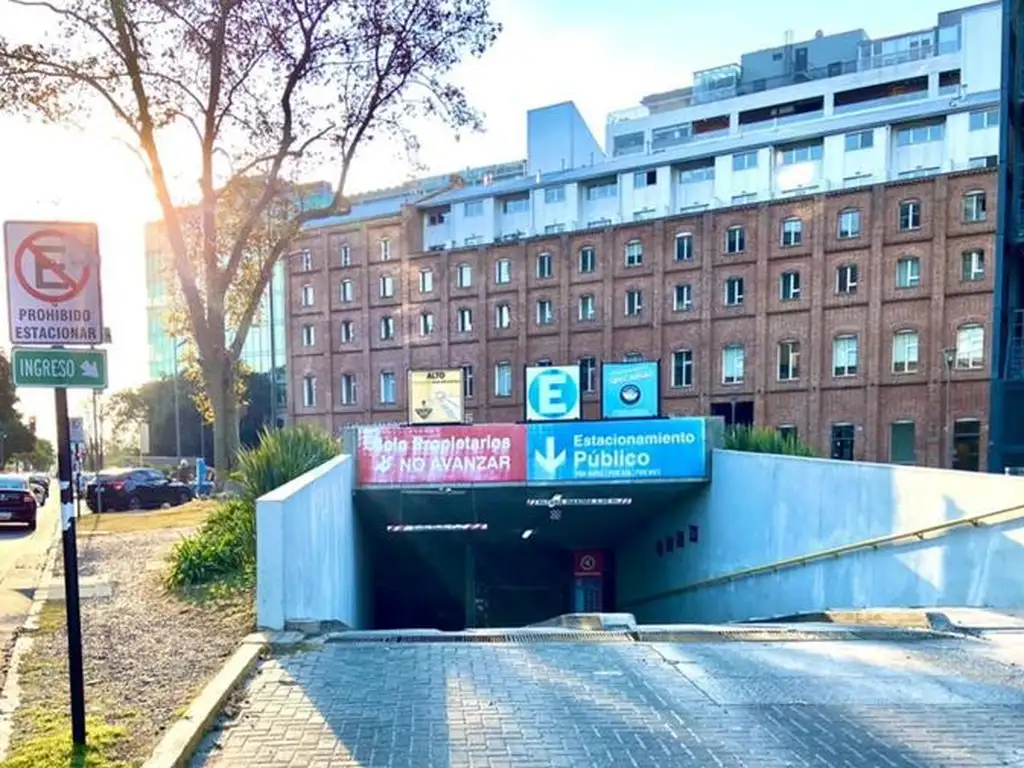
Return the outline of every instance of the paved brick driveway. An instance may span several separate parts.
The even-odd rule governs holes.
[[[756,768],[790,766],[1024,766],[1024,665],[1014,666],[1012,658],[990,654],[982,641],[940,641],[906,643],[834,642],[640,644],[474,644],[376,645],[332,644],[267,660],[249,683],[243,708],[209,735],[192,763],[196,768],[257,767],[407,768],[601,766],[749,766]]]

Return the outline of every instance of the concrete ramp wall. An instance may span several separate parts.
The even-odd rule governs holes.
[[[351,456],[343,455],[331,460],[257,500],[257,625],[266,629],[282,629],[288,621],[338,621],[352,628],[366,628],[369,622],[368,594],[369,590],[368,553],[353,503],[354,470]]]
[[[923,468],[776,456],[715,450],[712,461],[712,484],[696,500],[647,526],[617,551],[619,609],[633,612],[641,622],[731,621],[830,609],[901,606],[959,606],[1024,607],[1024,478]],[[1014,510],[1008,514],[942,532],[729,580],[703,583],[721,576],[864,541],[998,510]]]

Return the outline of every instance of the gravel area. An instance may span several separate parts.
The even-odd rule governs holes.
[[[212,602],[186,601],[166,591],[161,582],[162,570],[159,566],[172,546],[188,529],[170,529],[127,534],[100,534],[79,538],[79,571],[84,590],[91,583],[108,583],[112,589],[110,596],[83,598],[82,605],[87,715],[102,715],[109,721],[125,724],[128,736],[118,749],[118,758],[130,764],[142,764],[162,734],[234,650],[252,625],[251,598],[243,596]],[[68,708],[67,643],[62,601],[48,604],[53,631],[39,633],[28,660],[32,687],[23,694],[22,708],[42,707],[51,711]],[[62,574],[62,561],[58,557],[55,575]],[[20,739],[16,725],[15,744]]]

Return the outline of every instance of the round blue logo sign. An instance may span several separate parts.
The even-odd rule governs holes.
[[[528,404],[534,420],[557,420],[577,417],[579,402],[579,380],[567,372],[556,368],[539,371],[531,381],[527,392]]]

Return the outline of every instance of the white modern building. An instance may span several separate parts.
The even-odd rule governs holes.
[[[603,149],[571,102],[528,112],[528,156],[523,176],[490,180],[438,194],[421,202],[425,250],[464,248],[546,234],[583,230],[686,212],[850,188],[995,164],[998,150],[998,101],[1001,72],[1001,7],[997,1],[941,13],[934,27],[876,40],[862,30],[824,36],[742,55],[740,62],[694,73],[692,86],[645,97],[639,106],[609,115]]]

